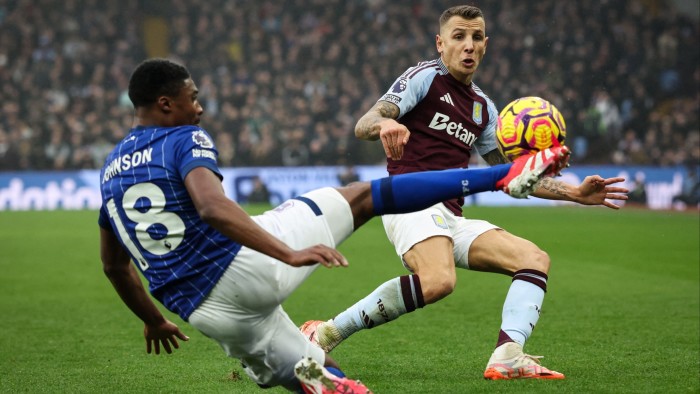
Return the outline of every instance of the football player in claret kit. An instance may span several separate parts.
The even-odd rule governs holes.
[[[410,275],[398,277],[381,284],[376,290],[330,320],[306,322],[301,328],[306,335],[328,352],[355,332],[376,327],[448,296],[456,285],[455,267],[506,274],[513,278],[502,311],[503,319],[496,346],[483,372],[486,379],[534,378],[563,379],[564,375],[541,366],[537,358],[523,353],[523,346],[537,323],[547,286],[550,261],[548,255],[533,243],[485,221],[462,217],[463,197],[446,200],[420,212],[382,216],[387,235]],[[405,71],[369,111],[358,120],[354,133],[360,139],[381,141],[386,155],[388,172],[393,175],[420,171],[466,168],[473,154],[478,153],[490,166],[509,162],[499,150],[495,136],[498,113],[494,104],[472,80],[487,48],[486,25],[482,11],[477,6],[454,6],[441,13],[436,39],[437,59],[421,62]],[[597,175],[588,177],[577,187],[551,178],[542,179],[533,195],[541,198],[572,201],[587,205],[602,205],[615,209],[619,208],[605,199],[624,200],[627,189],[611,186],[624,178],[604,179]],[[413,300],[407,289],[412,289],[418,296]]]
[[[197,99],[197,87],[184,66],[162,59],[149,59],[140,64],[132,74],[129,85],[129,96],[135,107],[136,125],[108,156],[101,172],[102,206],[99,213],[100,249],[104,271],[122,300],[145,324],[146,351],[159,354],[162,348],[169,353],[188,337],[175,324],[164,317],[148,295],[135,268],[139,269],[147,280],[150,294],[166,307],[219,344],[229,356],[240,359],[247,373],[260,387],[282,386],[292,391],[320,393],[367,393],[367,388],[361,383],[344,377],[335,362],[303,335],[281,307],[282,302],[321,264],[328,267],[347,266],[347,261],[335,248],[357,228],[376,215],[416,211],[446,199],[477,192],[502,190],[512,196],[522,198],[530,194],[539,180],[556,174],[567,164],[569,153],[566,147],[547,150],[498,167],[475,170],[454,170],[410,174],[366,182],[355,182],[343,187],[318,189],[289,200],[262,215],[251,217],[224,194],[215,146],[206,131],[198,126],[203,110]]]

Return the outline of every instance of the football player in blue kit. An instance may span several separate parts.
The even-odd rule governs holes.
[[[556,174],[567,164],[569,153],[566,147],[550,149],[509,164],[478,170],[453,170],[409,174],[366,182],[355,182],[343,187],[318,189],[289,200],[261,215],[252,217],[224,194],[216,149],[209,134],[198,125],[204,111],[197,98],[198,90],[185,66],[163,59],[149,59],[137,66],[130,79],[128,94],[135,107],[136,125],[108,156],[100,175],[102,206],[99,213],[100,249],[104,271],[125,304],[143,321],[147,352],[170,352],[189,338],[160,312],[141,283],[136,266],[147,280],[150,295],[221,346],[228,356],[241,360],[247,374],[262,387],[282,386],[292,391],[362,393],[369,392],[363,384],[344,377],[334,360],[313,344],[298,330],[280,305],[320,264],[329,267],[347,266],[347,261],[335,248],[356,229],[376,215],[416,211],[446,199],[484,191],[501,190],[514,197],[525,198],[542,178]]]

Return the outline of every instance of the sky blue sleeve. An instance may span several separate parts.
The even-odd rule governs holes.
[[[400,111],[399,118],[414,108],[426,95],[431,84],[437,73],[435,68],[418,65],[410,68],[394,81],[391,87],[378,101],[388,101],[398,106]],[[416,72],[417,68],[422,68],[421,70]]]
[[[480,137],[475,141],[474,145],[478,153],[482,156],[498,148],[496,137],[496,130],[498,118],[498,111],[494,103],[486,96],[487,105],[487,109],[489,116],[489,122]]]

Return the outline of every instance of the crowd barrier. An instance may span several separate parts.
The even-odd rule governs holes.
[[[0,172],[0,210],[53,210],[98,209],[100,205],[99,170],[82,170],[59,172]],[[252,188],[253,180],[258,177],[266,184],[270,194],[270,202],[275,205],[289,198],[319,187],[340,185],[339,174],[348,169],[343,167],[248,167],[244,168],[222,168],[225,193],[234,200],[245,203]],[[604,177],[626,177],[625,186],[632,189],[636,178],[644,179],[648,207],[652,209],[668,209],[673,207],[672,198],[680,193],[686,172],[684,167],[663,168],[639,166],[577,166],[564,170],[561,180],[577,185],[587,175],[598,174]],[[470,195],[464,205],[555,205],[563,203],[533,198],[522,200],[513,199],[499,192]],[[387,176],[384,166],[355,166],[354,170],[360,180],[368,180]]]

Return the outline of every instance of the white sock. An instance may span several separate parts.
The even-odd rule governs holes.
[[[424,306],[423,298],[419,280],[417,275],[408,275],[392,279],[382,284],[370,294],[333,318],[333,322],[343,338],[347,338],[354,333],[365,328],[372,328],[395,319],[404,314]]]

